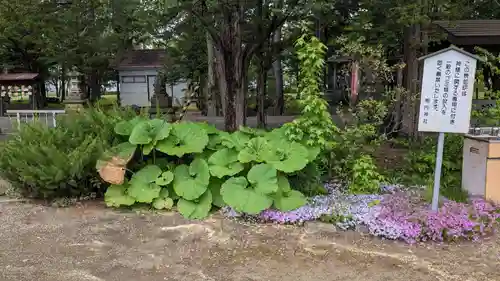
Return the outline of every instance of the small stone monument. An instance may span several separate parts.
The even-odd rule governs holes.
[[[85,99],[85,94],[81,91],[79,77],[79,73],[75,71],[74,71],[69,74],[69,78],[70,77],[67,88],[68,89],[67,94],[67,96],[64,102],[66,109],[73,110],[78,110],[82,108],[83,108],[83,106],[87,101],[87,99]]]

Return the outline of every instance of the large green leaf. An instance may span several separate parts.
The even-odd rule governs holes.
[[[200,123],[196,123],[199,127],[206,131],[208,135],[218,134],[219,132],[219,130],[213,125],[209,124],[205,122],[198,122]]]
[[[150,126],[148,121],[143,121],[139,123],[133,128],[133,129],[131,134],[129,138],[129,142],[133,144],[140,145],[148,144],[152,142],[153,138],[150,134],[151,127]]]
[[[279,192],[286,193],[291,191],[291,187],[289,181],[286,176],[282,175],[278,175],[278,182]]]
[[[155,165],[147,165],[132,176],[128,190],[128,194],[136,199],[137,202],[146,203],[152,203],[153,200],[159,196],[161,190],[160,186],[154,183],[157,179],[162,173],[161,169]]]
[[[177,208],[180,214],[187,218],[192,219],[202,219],[208,216],[212,206],[212,195],[210,190],[206,190],[206,191],[199,199],[195,201],[191,201],[180,198],[177,204]]]
[[[149,155],[156,145],[158,141],[165,139],[169,136],[172,129],[172,126],[169,124],[164,120],[160,119],[153,119],[149,121],[150,128],[150,132],[149,132],[152,137],[152,141],[147,144],[145,144],[143,148],[143,152],[145,155]]]
[[[174,202],[171,198],[165,197],[167,198],[158,197],[160,198],[155,198],[152,203],[153,208],[160,210],[164,209],[169,210],[173,208]]]
[[[138,116],[130,120],[126,120],[118,122],[115,126],[114,130],[116,134],[126,136],[130,136],[135,126],[140,123],[147,120],[145,118]]]
[[[263,136],[267,133],[265,130],[261,129],[241,126],[239,129],[239,131],[250,136],[251,137]]]
[[[129,196],[126,192],[128,184],[123,184],[125,185],[113,185],[109,186],[105,194],[105,202],[108,207],[112,207],[129,206],[133,205],[135,202],[135,198]]]
[[[173,188],[173,185],[169,185],[165,188],[168,190],[168,196],[174,200],[176,200],[180,198],[178,194],[177,194]]]
[[[177,123],[172,126],[173,127],[169,137],[157,143],[156,148],[157,150],[167,154],[176,156],[181,157],[186,154],[193,153],[201,153],[207,145],[209,140],[207,132],[203,129],[201,129],[199,125],[194,123],[184,122],[182,123]]]
[[[229,179],[223,184],[220,192],[222,196],[225,203],[233,208],[237,211],[246,213],[251,214],[258,214],[262,211],[268,208],[272,205],[273,201],[271,198],[266,195],[259,193],[255,192],[254,188],[247,188],[248,184],[247,180],[243,177],[234,177]]]
[[[176,194],[183,198],[187,200],[193,200],[199,198],[207,189],[209,184],[210,178],[210,174],[207,162],[202,159],[198,158],[193,160],[190,166],[184,165],[180,165],[175,168],[174,173],[174,179],[173,186]]]
[[[222,142],[222,138],[220,134],[213,134],[209,135],[209,141],[206,148],[210,149],[211,150],[218,150],[225,147],[220,143]]]
[[[221,142],[222,145],[228,148],[233,148],[238,151],[241,151],[246,145],[250,138],[248,135],[242,132],[236,131],[238,132],[230,133],[224,132],[220,132]]]
[[[263,162],[270,157],[273,156],[270,145],[266,139],[262,137],[252,138],[239,153],[238,156],[238,160],[242,163],[256,162],[259,163]]]
[[[165,139],[169,136],[172,127],[165,120],[159,119],[153,119],[140,122],[136,124],[131,133],[129,139],[129,143],[140,145],[144,145],[143,152],[146,155],[150,153],[158,141]]]
[[[224,183],[220,180],[215,178],[212,179],[211,180],[208,189],[211,191],[212,195],[212,204],[216,206],[221,208],[227,205],[225,203],[220,192],[222,183]]]
[[[311,162],[315,160],[321,151],[321,148],[316,146],[305,146],[308,151],[308,161]]]
[[[128,189],[128,194],[136,199],[137,202],[146,203],[152,203],[155,198],[159,197],[161,189],[161,187],[154,183],[149,183],[135,179],[130,180],[130,185]]]
[[[156,184],[161,186],[165,186],[169,184],[173,181],[174,177],[174,174],[170,171],[165,171],[157,178],[155,182]]]
[[[235,175],[244,169],[244,165],[238,162],[238,153],[235,149],[224,148],[217,151],[210,156],[208,160],[210,172],[213,176],[220,178],[227,176],[231,176]]]
[[[155,165],[147,165],[132,176],[132,180],[141,181],[141,182],[150,183],[155,182],[158,177],[162,174],[162,169]]]
[[[289,211],[294,210],[306,204],[307,200],[305,196],[301,193],[299,191],[293,190],[289,190],[291,191],[285,193],[279,194],[276,195],[274,201],[274,207],[281,211],[285,212]]]
[[[278,184],[277,171],[272,165],[268,164],[259,164],[252,167],[248,173],[247,178],[254,188],[255,192],[266,195],[274,193],[278,191]]]
[[[266,160],[266,162],[272,164],[277,170],[282,171],[286,173],[292,173],[301,170],[308,164],[309,152],[306,147],[296,142],[280,141],[276,140],[270,143],[273,149],[273,156]]]

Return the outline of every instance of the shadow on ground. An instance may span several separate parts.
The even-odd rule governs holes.
[[[500,240],[494,237],[482,242],[447,245],[430,244],[410,246],[400,243],[374,239],[351,232],[336,232],[331,226],[315,223],[300,227],[269,225],[248,225],[215,216],[202,222],[188,221],[173,213],[158,214],[114,211],[95,204],[63,209],[20,203],[0,203],[0,280],[4,281],[156,281],[165,280],[278,281],[323,281],[346,280],[352,281],[397,280],[433,281],[438,280],[500,280]]]

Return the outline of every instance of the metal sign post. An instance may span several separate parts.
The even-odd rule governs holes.
[[[440,189],[440,182],[442,163],[443,158],[444,142],[444,133],[440,131],[438,138],[436,157],[436,161],[435,168],[433,192],[432,203],[432,210],[436,211],[438,210]]]
[[[477,62],[480,58],[454,46],[439,51],[420,58],[418,60],[424,60],[424,68],[422,82],[418,130],[422,132],[434,132],[438,133],[438,140],[436,158],[432,204],[432,210],[437,211],[439,206],[439,197],[440,181],[443,156],[445,133],[455,133],[464,134],[468,133],[470,125],[470,116],[472,104],[472,98],[475,79],[475,72]]]

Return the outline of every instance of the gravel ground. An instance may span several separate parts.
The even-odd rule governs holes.
[[[350,280],[354,281],[439,280],[500,280],[500,240],[495,237],[479,242],[447,245],[427,244],[409,246],[403,243],[384,241],[355,233],[336,231],[332,226],[319,223],[311,223],[303,227],[246,224],[221,218],[216,215],[204,221],[188,221],[173,213],[154,214],[150,213],[113,211],[105,208],[99,203],[90,203],[69,208],[59,209],[33,204],[0,202],[0,281],[13,281],[85,281],[150,281],[171,280],[272,281],[276,280],[317,281]]]

